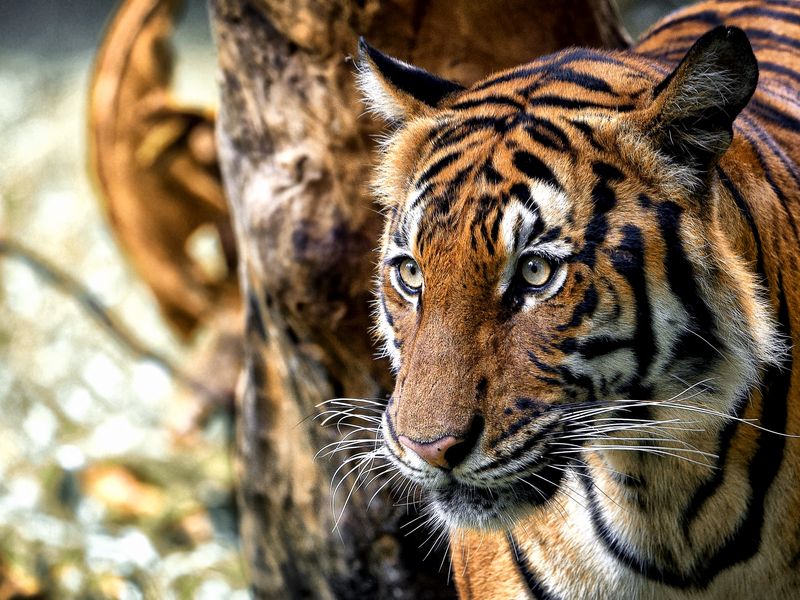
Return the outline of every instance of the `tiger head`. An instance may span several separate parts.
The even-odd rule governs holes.
[[[571,49],[495,75],[466,88],[384,55],[361,41],[358,80],[371,110],[390,122],[374,187],[386,212],[377,280],[377,330],[397,379],[382,420],[384,450],[401,472],[427,490],[438,518],[454,527],[499,528],[530,514],[556,494],[568,472],[597,459],[618,473],[634,476],[648,465],[637,448],[649,450],[646,459],[701,451],[778,351],[770,305],[754,273],[754,254],[745,241],[747,224],[730,191],[720,162],[733,142],[733,121],[755,91],[759,69],[743,31],[720,27],[699,39],[672,74],[634,54]]]

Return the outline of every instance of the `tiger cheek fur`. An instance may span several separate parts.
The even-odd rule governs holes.
[[[800,495],[790,482],[798,474],[796,436],[798,419],[790,350],[796,284],[787,268],[798,252],[794,217],[800,218],[797,178],[770,172],[765,155],[790,170],[794,160],[762,130],[760,121],[798,123],[772,105],[768,82],[757,90],[758,66],[745,32],[762,35],[739,20],[753,18],[781,31],[783,16],[756,3],[701,4],[654,28],[635,54],[572,49],[490,77],[467,88],[391,58],[362,43],[358,77],[370,107],[394,125],[384,143],[375,188],[387,211],[377,283],[377,330],[396,374],[396,385],[382,419],[383,452],[404,476],[422,487],[432,520],[449,529],[456,582],[462,595],[488,597],[613,598],[642,596],[715,598],[741,589],[742,582],[757,579],[765,597],[780,598],[800,582],[792,561],[800,562],[800,539],[786,542],[795,549],[788,557],[773,550],[784,529],[765,515],[767,495],[785,511],[800,511]],[[800,66],[796,51],[769,49],[774,72]],[[755,104],[770,107],[754,113],[748,105],[755,91]]]

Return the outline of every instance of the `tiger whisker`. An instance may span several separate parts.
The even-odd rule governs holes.
[[[562,487],[562,492],[574,502],[580,506],[586,508],[580,501],[573,497],[571,493],[566,490],[566,487]],[[552,485],[552,482],[543,476],[537,473],[533,473],[529,474],[532,475]],[[535,490],[540,491],[534,485],[529,482],[525,480],[520,478],[520,481],[529,485],[535,489]],[[539,492],[546,501],[548,499],[540,492]],[[563,507],[561,507],[561,508],[563,512]]]
[[[354,472],[359,469],[366,469],[372,457],[370,452],[362,455],[356,455],[347,459],[336,469],[331,477],[331,487],[330,491],[331,503],[331,508],[333,509],[337,492],[346,479]],[[339,479],[334,489],[333,485],[338,473],[352,462],[356,462],[356,466],[345,472]],[[356,481],[359,479],[356,476]]]
[[[587,450],[607,450],[640,452],[644,454],[658,455],[671,457],[705,467],[712,466],[708,463],[704,463],[657,447],[611,445],[609,446],[590,446],[587,448],[582,447],[565,450],[554,451],[552,454],[565,455],[581,453]],[[692,452],[691,450],[683,449],[674,449],[679,452]],[[708,454],[709,457],[716,457],[712,454]]]
[[[354,470],[360,466],[361,468],[357,474],[346,498],[343,504],[340,512],[334,523],[334,530],[338,527],[339,523],[344,515],[348,503],[355,491],[360,487],[359,483],[363,476],[377,469],[385,468],[385,465],[380,465],[375,467],[371,467],[372,461],[363,460],[353,469],[343,476],[331,496],[333,503],[337,491],[341,484]]]
[[[386,402],[378,399],[356,398],[335,398],[326,400],[316,404],[317,407],[326,406],[324,405],[335,403],[343,403],[358,402],[378,406],[385,407]]]
[[[369,508],[374,500],[378,494],[396,479],[397,477],[403,475],[395,469],[395,473],[390,477],[387,478],[377,489],[372,495],[369,499],[365,508]],[[365,485],[364,488],[368,487],[377,479],[389,473],[393,469],[389,469],[381,472],[373,477],[368,484]]]
[[[355,430],[350,432],[338,440],[336,440],[327,444],[320,449],[315,456],[315,460],[318,457],[330,447],[336,447],[332,450],[322,456],[328,456],[341,450],[339,449],[351,449],[359,447],[368,447],[373,445],[373,440],[366,438],[360,438],[350,439],[350,437],[359,431]]]

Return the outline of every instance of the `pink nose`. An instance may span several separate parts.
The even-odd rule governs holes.
[[[463,442],[463,439],[448,435],[431,442],[417,442],[401,434],[398,438],[401,444],[415,453],[424,460],[431,465],[445,469],[452,468],[445,456],[448,450]]]

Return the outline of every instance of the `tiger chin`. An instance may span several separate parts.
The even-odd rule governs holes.
[[[455,583],[464,597],[635,598],[793,597],[800,588],[800,461],[797,351],[800,328],[800,101],[800,3],[712,2],[685,9],[654,26],[632,50],[619,52],[574,48],[501,72],[469,86],[446,80],[359,43],[358,77],[368,108],[389,123],[374,187],[386,215],[377,276],[376,327],[397,381],[382,418],[382,453],[423,491],[435,518],[449,528]]]

